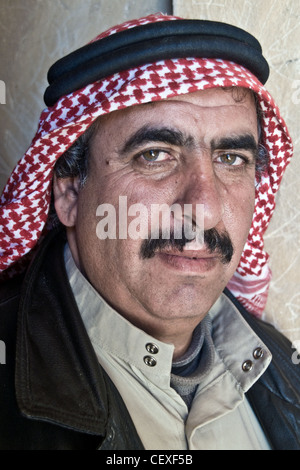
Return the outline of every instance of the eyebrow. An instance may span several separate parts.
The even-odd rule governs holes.
[[[146,125],[141,128],[128,139],[125,143],[121,151],[124,154],[131,151],[144,144],[152,142],[159,142],[172,145],[181,146],[190,146],[194,144],[194,140],[192,136],[187,136],[179,130],[166,127],[161,127],[157,128]]]
[[[196,143],[194,137],[190,135],[187,135],[179,130],[167,127],[153,127],[146,125],[139,129],[132,135],[127,140],[121,150],[122,155],[128,152],[133,151],[140,146],[152,142],[160,142],[171,145],[175,145],[181,147],[196,148]],[[255,156],[258,151],[258,144],[253,135],[249,133],[245,133],[245,134],[222,137],[219,139],[215,139],[211,141],[211,151],[220,150],[231,150],[240,149],[252,151]]]
[[[247,133],[247,134],[238,135],[230,136],[211,141],[211,150],[233,150],[238,149],[249,150],[256,154],[258,151],[258,144],[252,134]]]

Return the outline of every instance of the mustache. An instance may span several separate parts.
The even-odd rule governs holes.
[[[220,256],[221,261],[223,264],[227,264],[231,261],[234,251],[233,244],[227,231],[220,233],[214,228],[204,231],[204,244],[205,246],[211,254],[215,253]],[[193,241],[185,237],[183,232],[181,238],[175,238],[174,232],[171,232],[169,238],[162,238],[162,234],[160,233],[158,238],[154,239],[150,238],[143,241],[140,252],[142,259],[149,259],[155,256],[155,254],[163,249],[176,249],[182,253],[184,247],[189,243]]]

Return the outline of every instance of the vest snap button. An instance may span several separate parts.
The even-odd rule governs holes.
[[[252,369],[253,365],[252,361],[250,360],[246,360],[242,365],[242,369],[244,372],[248,372]]]
[[[152,354],[157,354],[159,351],[159,349],[157,345],[153,343],[147,343],[146,346],[145,345],[147,351]]]
[[[151,356],[145,356],[143,359],[145,364],[150,367],[154,367],[155,366],[157,362],[156,359]]]
[[[260,347],[256,348],[253,352],[253,355],[254,359],[259,359],[263,357],[264,352],[262,348]]]

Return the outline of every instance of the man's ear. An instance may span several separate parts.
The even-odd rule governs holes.
[[[79,177],[74,177],[58,178],[55,174],[53,180],[53,185],[54,203],[56,212],[58,217],[62,224],[68,227],[72,227],[76,224],[77,213],[78,195],[80,183],[79,181]]]

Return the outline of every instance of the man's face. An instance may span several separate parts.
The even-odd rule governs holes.
[[[69,233],[71,249],[79,267],[94,287],[113,307],[134,324],[152,334],[171,324],[198,323],[205,315],[221,293],[236,270],[250,227],[254,208],[255,186],[255,160],[258,137],[256,111],[253,97],[247,92],[241,100],[235,100],[232,92],[219,89],[212,89],[149,104],[136,106],[101,117],[96,134],[92,138],[87,182],[78,195],[75,227]],[[118,234],[118,209],[120,196],[126,197],[127,207],[137,203],[143,204],[149,212],[153,204],[181,205],[192,204],[194,216],[196,205],[202,204],[204,208],[204,230],[215,229],[220,235],[229,234],[234,250],[231,260],[224,262],[219,251],[212,252],[204,246],[199,250],[191,249],[187,243],[183,251],[168,246],[157,250],[150,258],[142,255],[143,239],[133,239],[129,236],[119,239]],[[96,232],[97,225],[101,219],[95,212],[101,204],[110,204],[116,208],[117,237],[113,239],[99,239]],[[128,216],[128,226],[133,218]]]

